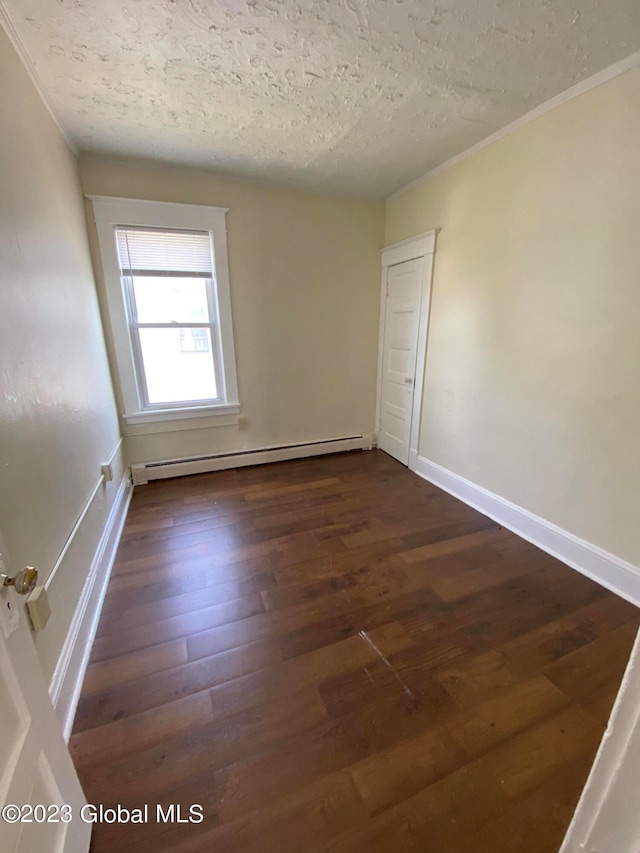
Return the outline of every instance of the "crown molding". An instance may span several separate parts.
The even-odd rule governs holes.
[[[0,0],[0,24],[17,53],[38,94],[40,98],[68,146],[76,157],[78,154],[78,149],[53,106],[30,58],[10,18],[4,3]]]
[[[464,160],[510,134],[534,120],[577,97],[640,65],[640,50],[626,58],[598,72],[543,103],[529,112],[486,137],[462,152],[453,156],[393,193],[387,198],[388,202],[424,184]]]

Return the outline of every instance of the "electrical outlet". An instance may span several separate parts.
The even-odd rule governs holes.
[[[106,463],[101,466],[101,472],[104,477],[105,481],[109,482],[113,480],[113,468],[110,463]]]

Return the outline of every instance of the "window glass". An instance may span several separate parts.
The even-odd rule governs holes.
[[[207,278],[191,278],[134,276],[132,280],[138,323],[209,323],[209,310],[207,300]]]
[[[210,329],[150,328],[139,329],[141,351],[149,405],[185,401],[203,401],[217,398],[217,391],[214,364],[211,354]],[[187,348],[183,345],[187,342]]]

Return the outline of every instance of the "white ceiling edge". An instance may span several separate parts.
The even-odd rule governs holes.
[[[28,55],[16,30],[7,13],[4,3],[0,0],[0,24],[17,53],[40,98],[72,153],[77,157],[79,152],[77,147],[52,104],[31,60]]]
[[[386,198],[387,203],[408,192],[422,185],[466,159],[543,115],[640,65],[640,50],[589,77],[543,103],[524,115],[491,134],[484,139],[445,161],[394,192]]]

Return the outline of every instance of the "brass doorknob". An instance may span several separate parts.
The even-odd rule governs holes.
[[[5,574],[0,574],[1,586],[13,586],[18,594],[23,595],[27,595],[33,591],[37,584],[38,578],[38,571],[35,567],[27,566],[18,572],[15,576],[11,577]]]

